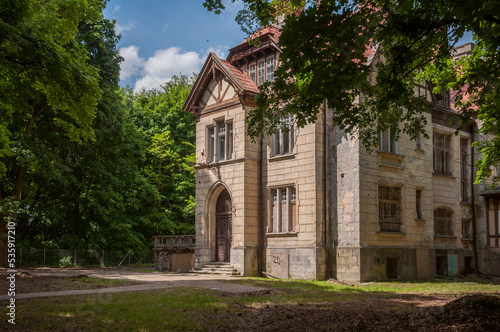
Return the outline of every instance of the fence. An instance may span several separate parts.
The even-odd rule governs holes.
[[[147,265],[153,265],[155,260],[154,257],[154,250],[142,251],[99,250],[80,250],[58,249],[45,249],[23,248],[17,248],[16,253],[16,263],[17,267],[59,267],[61,259],[65,258],[65,260],[73,266],[90,266]]]

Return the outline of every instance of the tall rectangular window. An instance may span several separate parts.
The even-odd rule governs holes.
[[[208,154],[208,162],[210,163],[220,161],[229,160],[232,158],[233,142],[233,136],[232,123],[221,120],[216,122],[215,126],[211,126],[207,127],[207,134],[208,142],[207,146]]]
[[[383,186],[379,186],[379,222],[381,231],[392,232],[401,232],[401,188],[397,187]]]
[[[277,156],[281,155],[290,154],[293,152],[294,140],[294,120],[293,115],[289,115],[280,120],[280,124],[276,131],[273,135],[273,150],[272,152],[273,156]]]
[[[453,236],[452,227],[453,211],[446,208],[439,208],[434,210],[434,221],[435,235]]]
[[[285,233],[294,231],[296,226],[297,213],[296,208],[296,189],[292,186],[271,189],[270,212],[271,218],[269,222],[268,233]]]
[[[249,78],[255,83],[257,83],[256,78],[256,67],[255,63],[253,63],[249,65]]]
[[[471,220],[467,219],[462,219],[462,238],[467,239],[472,239],[472,229]]]
[[[468,143],[468,139],[460,139],[460,170],[461,192],[461,202],[469,202],[469,188],[468,157],[468,149],[469,145]]]
[[[268,57],[266,59],[266,81],[274,81],[274,55],[272,55]]]
[[[416,192],[416,210],[417,218],[415,219],[422,220],[423,220],[422,207],[422,191],[421,189],[417,189]]]
[[[263,59],[261,60],[259,60],[257,66],[257,85],[259,85],[259,86],[265,82],[266,78],[265,70],[266,68],[265,60]]]
[[[215,162],[215,127],[212,126],[207,128],[208,130],[208,136],[207,134],[208,142],[208,160],[211,164],[211,162]]]
[[[433,153],[434,173],[444,175],[451,175],[451,150],[450,145],[451,139],[451,135],[443,134],[434,132],[433,137]]]
[[[379,151],[380,151],[397,154],[398,152],[398,146],[397,137],[395,136],[395,132],[394,128],[392,131],[390,128],[388,130],[379,133]]]

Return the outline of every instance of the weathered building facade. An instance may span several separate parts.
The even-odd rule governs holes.
[[[196,150],[196,240],[195,268],[213,262],[228,262],[243,275],[252,276],[263,272],[283,278],[323,279],[331,277],[350,281],[396,279],[407,280],[432,278],[437,275],[451,276],[468,272],[477,263],[481,272],[500,276],[499,193],[472,184],[474,154],[470,144],[479,138],[473,124],[454,135],[456,127],[447,120],[454,115],[448,95],[437,99],[426,85],[415,87],[415,94],[426,98],[429,105],[426,130],[431,139],[412,140],[404,136],[394,139],[390,132],[380,133],[380,149],[368,154],[358,141],[330,123],[330,110],[324,111],[315,122],[302,128],[295,127],[293,116],[281,119],[282,127],[273,135],[254,142],[246,135],[246,117],[255,104],[259,84],[273,79],[274,70],[279,64],[279,29],[269,28],[260,33],[261,42],[257,47],[245,42],[231,49],[226,61],[210,53],[184,105],[184,109],[193,113],[197,119]],[[368,58],[375,64],[378,58],[374,48]],[[470,43],[461,50],[466,53]]]

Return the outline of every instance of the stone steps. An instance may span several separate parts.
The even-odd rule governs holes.
[[[212,262],[208,264],[206,264],[202,267],[194,270],[193,272],[197,273],[208,274],[216,274],[225,275],[238,276],[239,274],[235,268],[229,263],[223,262]]]

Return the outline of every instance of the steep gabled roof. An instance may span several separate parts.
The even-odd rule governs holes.
[[[221,72],[240,95],[247,94],[253,96],[258,94],[259,90],[255,83],[241,70],[235,67],[228,62],[219,58],[213,53],[211,52],[208,57],[187,98],[182,108],[184,111],[195,111],[195,108],[204,92],[213,75],[213,71],[217,70]]]

